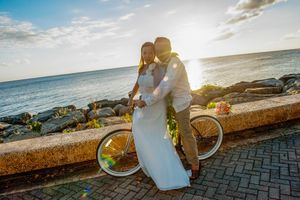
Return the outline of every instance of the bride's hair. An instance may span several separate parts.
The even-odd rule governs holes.
[[[148,46],[152,47],[154,53],[155,55],[155,51],[154,44],[151,42],[146,42],[142,45],[141,50],[141,54],[140,61],[138,67],[138,73],[140,74],[142,70],[143,69],[145,64],[144,64],[145,62],[142,55],[142,51],[144,47],[148,47]]]

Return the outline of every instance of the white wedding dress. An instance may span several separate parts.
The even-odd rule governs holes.
[[[167,130],[166,107],[166,100],[162,100],[152,105],[141,108],[135,108],[132,119],[132,130],[138,158],[140,164],[143,171],[147,176],[152,178],[156,185],[161,190],[170,190],[190,186],[189,174],[190,171],[185,170],[173,144],[170,136]],[[142,99],[147,95],[151,94],[154,89],[153,77],[150,72],[156,65],[151,64],[146,71],[146,74],[140,75],[138,79],[139,91],[142,96]]]

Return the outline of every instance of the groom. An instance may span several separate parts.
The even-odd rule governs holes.
[[[171,48],[171,44],[169,39],[164,37],[157,37],[154,43],[156,54],[161,63],[167,65],[167,70],[165,76],[157,87],[153,92],[151,96],[148,96],[143,100],[138,101],[137,104],[140,107],[149,106],[166,97],[170,91],[173,99],[173,106],[175,110],[176,114],[176,119],[179,129],[179,133],[181,137],[187,160],[191,166],[192,175],[189,179],[193,180],[199,177],[200,165],[198,158],[198,151],[196,142],[195,138],[192,133],[192,129],[190,123],[190,106],[192,98],[190,91],[191,91],[186,71],[184,65],[178,57],[172,55]]]

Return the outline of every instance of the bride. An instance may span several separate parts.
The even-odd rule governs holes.
[[[167,130],[166,107],[166,102],[164,99],[152,105],[141,108],[135,106],[132,118],[132,130],[137,154],[139,162],[143,171],[147,176],[152,178],[156,185],[161,190],[170,190],[190,186],[188,171],[185,170],[177,153]],[[133,99],[138,92],[144,97],[148,94],[152,93],[154,89],[160,82],[164,75],[164,69],[158,64],[154,62],[155,54],[154,44],[150,42],[145,42],[141,48],[141,58],[138,70],[138,77],[131,94],[128,105],[132,107],[135,103]]]

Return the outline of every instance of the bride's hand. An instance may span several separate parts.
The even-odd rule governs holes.
[[[134,100],[134,105],[139,107],[140,108],[147,106],[146,105],[146,103],[142,100],[136,100],[135,102]]]

